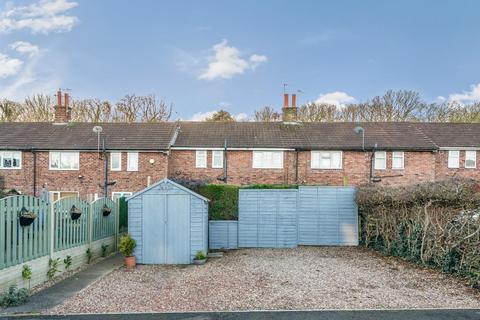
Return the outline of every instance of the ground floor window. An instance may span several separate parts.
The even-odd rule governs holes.
[[[49,193],[51,202],[53,202],[66,197],[70,197],[73,196],[78,197],[79,195],[78,191],[50,191]]]
[[[112,192],[112,200],[115,201],[120,198],[125,197],[131,196],[134,193],[130,192],[120,191],[122,192]]]

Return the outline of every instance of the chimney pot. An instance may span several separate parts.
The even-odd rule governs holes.
[[[284,107],[288,107],[289,105],[289,94],[285,93],[284,96]]]
[[[296,108],[296,94],[292,94],[292,108]]]
[[[64,104],[65,108],[68,108],[69,104],[69,97],[68,93],[64,93]]]
[[[61,90],[58,90],[57,93],[57,106],[62,106],[62,94]]]
[[[55,108],[54,122],[57,123],[61,124],[68,123],[70,119],[70,109],[68,105],[69,103],[69,95],[68,93],[64,93],[63,98],[63,104],[62,101],[62,91],[58,89],[57,94],[57,104]]]

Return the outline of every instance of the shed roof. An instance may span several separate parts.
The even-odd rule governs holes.
[[[182,190],[196,197],[205,201],[209,202],[210,200],[199,194],[194,192],[191,190],[167,178],[161,180],[142,190],[138,192],[127,198],[126,197],[126,201],[128,201],[132,199],[137,197],[161,184],[165,184],[164,183],[173,185],[177,188]]]

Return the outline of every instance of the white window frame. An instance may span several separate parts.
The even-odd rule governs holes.
[[[116,192],[112,192],[111,198],[115,201],[115,196],[120,196],[117,198],[126,197],[133,195],[133,193],[132,192],[124,191],[114,191]]]
[[[448,153],[448,157],[447,164],[448,168],[453,168],[453,169],[461,167],[460,166],[460,151],[458,150],[449,150]]]
[[[127,171],[132,171],[130,172],[138,171],[139,169],[139,153],[137,152],[127,152]],[[130,158],[131,156],[135,156],[136,158],[136,167],[132,167],[131,159]]]
[[[224,151],[222,150],[212,150],[212,168],[223,168],[224,162]],[[215,164],[215,154],[220,155],[220,164]]]
[[[122,169],[122,152],[110,152],[110,170],[113,171],[121,171]],[[112,159],[114,155],[118,155],[119,157],[119,167],[114,168],[113,165],[113,161]]]
[[[475,169],[476,167],[476,155],[477,151],[475,150],[466,150],[465,153],[465,162],[464,164],[465,168],[470,169]],[[474,161],[474,165],[472,166],[467,166],[467,160],[473,160]],[[473,157],[471,157],[471,159],[468,158],[467,154],[473,155]]]
[[[9,170],[17,170],[22,169],[22,152],[20,151],[0,151],[0,169]],[[19,166],[17,167],[4,167],[3,164],[3,159],[6,158],[8,158],[4,156],[9,154],[11,154],[11,158],[14,159],[15,157],[15,155],[17,155],[19,160]]]
[[[50,151],[49,154],[49,170],[58,171],[76,171],[80,170],[80,152],[76,151]],[[61,160],[62,154],[70,153],[71,154],[76,154],[78,161],[78,167],[76,168],[53,168],[52,165],[52,155],[58,153],[60,154],[60,166],[62,161]]]
[[[284,156],[284,152],[283,151],[273,150],[260,150],[256,151],[252,151],[252,168],[259,169],[283,169]],[[275,153],[280,154],[280,163],[277,165],[274,164],[273,158]],[[272,163],[268,164],[264,163],[265,161],[265,155],[267,154],[271,154]],[[255,159],[261,157],[262,163],[256,163]]]
[[[374,169],[377,170],[386,170],[387,164],[387,155],[386,151],[375,151],[374,158]],[[385,159],[384,166],[379,167],[377,164],[377,159]],[[379,157],[379,155],[383,155],[383,157]]]
[[[50,202],[58,201],[59,200],[63,198],[60,198],[60,194],[63,193],[76,193],[77,197],[79,196],[79,191],[49,191],[49,196]],[[58,196],[57,200],[53,200],[54,193],[55,194],[59,195]]]
[[[341,151],[311,151],[311,168],[313,169],[338,170],[343,168],[343,152]],[[322,166],[322,157],[327,155],[330,160],[330,165],[328,166]],[[340,158],[339,165],[337,166],[333,166],[333,154],[339,154],[339,160]],[[318,162],[317,164],[317,160],[318,158]]]
[[[196,164],[195,162],[196,169],[197,168],[207,168],[208,158],[207,160],[208,156],[207,150],[196,150],[195,157]],[[201,155],[203,155],[203,161],[201,161]]]
[[[405,156],[403,151],[393,151],[392,154],[392,169],[395,170],[403,170],[405,166]],[[393,164],[395,164],[395,159],[397,158],[401,159],[401,166],[397,167]]]

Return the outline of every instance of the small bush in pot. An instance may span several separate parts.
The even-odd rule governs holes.
[[[37,216],[33,211],[29,211],[24,207],[23,206],[18,215],[19,217],[19,221],[21,226],[24,227],[31,225],[33,223]]]
[[[125,258],[125,266],[128,268],[134,268],[136,264],[136,260],[134,255],[133,257],[133,252],[136,246],[136,241],[128,234],[124,234],[121,239],[119,246],[119,250]]]
[[[193,259],[194,264],[198,265],[202,265],[206,263],[207,257],[204,251],[198,251],[195,256],[194,261]]]

